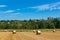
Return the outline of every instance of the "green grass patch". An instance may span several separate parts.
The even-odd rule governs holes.
[[[34,29],[4,29],[0,29],[0,32],[5,32],[7,30],[7,32],[13,32],[11,31],[16,30],[18,32],[32,32]],[[36,30],[41,30],[43,32],[49,32],[53,30],[55,29],[52,29],[35,29]],[[54,30],[59,31],[60,31],[60,29],[56,29]]]

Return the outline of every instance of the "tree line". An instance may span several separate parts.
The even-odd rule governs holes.
[[[49,18],[48,16],[47,20],[42,19],[38,20],[40,19],[32,20],[33,19],[27,20],[0,20],[0,29],[60,29],[60,18]]]

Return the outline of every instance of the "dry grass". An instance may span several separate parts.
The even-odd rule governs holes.
[[[16,34],[12,34],[12,32],[0,32],[0,40],[60,40],[60,32],[58,31],[56,32],[42,32],[42,34],[40,35],[36,35],[35,33],[31,32],[17,32]]]

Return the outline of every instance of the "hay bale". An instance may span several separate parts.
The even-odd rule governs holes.
[[[41,33],[40,29],[39,31],[38,29],[36,32],[36,35],[40,35]]]
[[[37,30],[33,30],[34,34],[36,31]]]
[[[56,30],[53,30],[54,33]]]
[[[16,30],[13,30],[12,33],[15,34],[16,34]]]

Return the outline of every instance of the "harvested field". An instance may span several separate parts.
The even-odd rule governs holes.
[[[16,34],[12,34],[12,32],[0,32],[0,40],[60,40],[60,32],[58,31],[56,32],[42,32],[42,34],[40,35],[36,35],[35,33],[31,32],[17,32]]]

